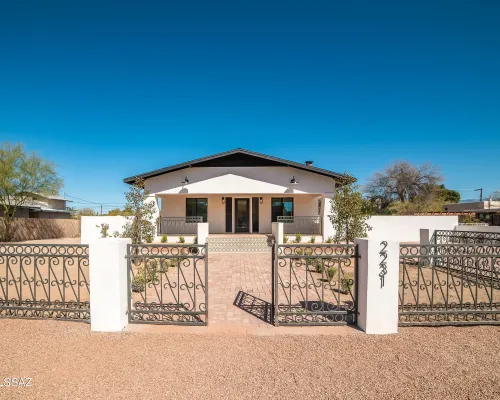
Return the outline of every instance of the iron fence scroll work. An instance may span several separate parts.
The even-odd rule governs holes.
[[[206,325],[208,313],[208,290],[207,286],[208,264],[208,254],[206,245],[190,244],[158,245],[146,244],[128,245],[127,255],[128,261],[128,283],[130,299],[129,306],[129,323],[169,324],[182,325]]]
[[[356,323],[357,307],[356,303],[357,297],[357,262],[358,258],[357,245],[330,244],[306,245],[295,244],[274,245],[273,279],[274,325],[339,325]]]
[[[433,236],[432,244],[458,244],[481,245],[486,244],[496,246],[500,246],[500,233],[496,232],[486,232],[466,231],[444,230],[436,230]]]
[[[454,244],[435,244],[433,245],[400,245],[399,313],[399,325],[459,325],[500,324],[500,245]]]
[[[0,244],[0,317],[7,318],[14,318],[78,320],[88,322],[90,318],[90,300],[89,293],[90,283],[88,278],[89,256],[89,249],[87,245],[53,245],[49,244],[37,245],[9,244]]]

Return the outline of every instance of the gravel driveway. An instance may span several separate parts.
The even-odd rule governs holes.
[[[264,336],[217,334],[202,334],[129,333],[121,334],[91,333],[88,324],[56,321],[1,320],[0,325],[0,377],[32,377],[33,388],[0,388],[0,398],[11,399],[69,398],[138,399],[157,398],[180,399],[287,399],[291,398],[346,399],[500,399],[500,327],[440,328],[403,328],[398,336],[340,335],[314,336]]]

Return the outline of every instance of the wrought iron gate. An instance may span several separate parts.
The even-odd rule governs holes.
[[[278,245],[274,244],[273,249],[273,293],[274,325],[334,325],[355,324],[357,320],[357,264],[358,257],[357,246],[353,245],[323,244],[314,245],[286,244]]]
[[[0,317],[9,318],[18,318],[41,319],[50,318],[68,320],[77,320],[89,322],[90,316],[89,289],[90,285],[88,277],[89,261],[89,247],[85,245],[61,245],[43,244],[37,245],[15,244],[0,244]]]
[[[436,244],[432,245],[400,245],[399,316],[399,325],[457,325],[500,324],[500,245],[457,244]]]
[[[130,300],[128,314],[129,312],[129,323],[173,324],[180,325],[206,325],[208,316],[208,253],[206,245],[188,244],[163,245],[151,244],[141,244],[139,245],[128,245],[127,257],[128,261],[128,284]]]

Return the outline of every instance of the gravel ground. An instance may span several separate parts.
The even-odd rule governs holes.
[[[316,398],[333,399],[487,399],[500,398],[500,327],[440,328],[403,328],[399,335],[388,336],[344,335],[312,336],[264,336],[238,335],[134,333],[115,334],[91,333],[88,324],[56,321],[1,320],[0,325],[0,377],[31,377],[33,386],[28,388],[0,387],[0,398],[12,399],[71,398],[141,399],[146,398],[192,399]]]

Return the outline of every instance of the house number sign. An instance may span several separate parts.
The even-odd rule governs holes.
[[[387,251],[386,251],[388,244],[386,241],[382,241],[379,245],[383,246],[380,252],[379,253],[382,258],[383,258],[380,263],[379,266],[379,274],[381,286],[382,289],[384,286],[385,275],[387,274],[387,265],[386,261],[387,257]]]

